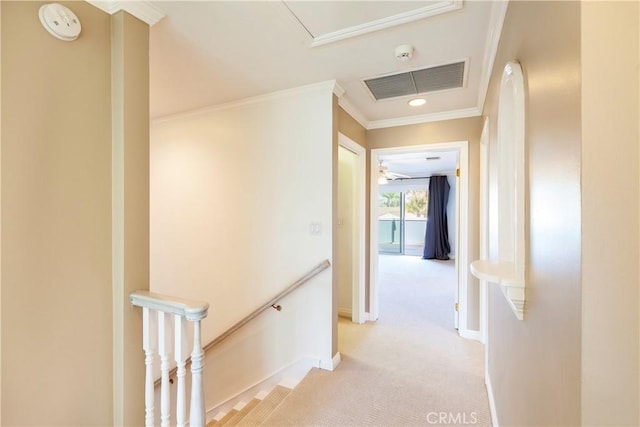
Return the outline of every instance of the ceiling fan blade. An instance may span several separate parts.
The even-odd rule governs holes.
[[[386,174],[390,179],[405,178],[410,178],[410,176],[408,175],[397,173],[391,172],[387,172]]]

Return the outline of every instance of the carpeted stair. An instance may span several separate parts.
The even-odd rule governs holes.
[[[290,393],[292,389],[278,385],[270,392],[264,398],[260,399],[259,395],[248,403],[236,405],[232,410],[220,417],[218,417],[207,424],[207,427],[216,426],[259,426],[275,411]]]

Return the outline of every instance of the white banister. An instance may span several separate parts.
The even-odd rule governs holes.
[[[145,307],[152,309],[182,316],[191,321],[200,320],[206,317],[208,312],[209,304],[205,302],[195,301],[155,293],[147,291],[136,291],[130,294],[130,301],[134,306]]]
[[[169,374],[170,370],[170,358],[173,351],[177,368],[176,426],[186,426],[186,364],[189,350],[188,335],[188,321],[193,323],[194,342],[191,357],[191,377],[192,386],[190,412],[190,426],[196,427],[205,425],[205,413],[202,377],[204,353],[201,342],[201,329],[200,320],[207,316],[209,304],[205,302],[192,301],[144,291],[136,291],[129,296],[132,304],[143,309],[143,348],[145,355],[145,426],[154,426],[154,378],[153,367],[154,355],[156,351],[160,358],[161,381],[160,408],[161,426],[169,426],[171,422]],[[173,350],[171,343],[173,339]]]
[[[161,419],[161,427],[169,427],[170,421],[170,394],[169,375],[170,365],[169,365],[171,341],[172,340],[170,328],[169,314],[164,312],[158,311],[158,352],[160,356],[161,380]]]

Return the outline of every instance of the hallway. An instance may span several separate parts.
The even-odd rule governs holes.
[[[323,425],[330,426],[365,425],[375,426],[436,425],[490,425],[491,421],[483,374],[483,348],[481,344],[460,338],[453,327],[453,311],[455,278],[453,261],[432,261],[410,256],[381,255],[380,260],[380,319],[360,326],[340,318],[339,329],[339,348],[343,360],[334,373],[313,369],[265,425]]]

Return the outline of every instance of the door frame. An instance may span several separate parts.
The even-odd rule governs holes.
[[[352,247],[352,322],[362,324],[367,320],[365,316],[365,257],[366,249],[365,245],[366,227],[366,149],[342,133],[338,133],[338,140],[339,146],[353,153],[357,158],[354,173],[354,190],[353,194],[354,204]]]
[[[480,140],[480,165],[479,200],[480,204],[479,221],[480,226],[479,233],[479,240],[480,246],[479,251],[480,259],[484,260],[489,258],[489,159],[490,121],[486,116]],[[485,346],[485,350],[488,349],[488,314],[489,310],[488,303],[488,281],[479,279],[479,322],[480,340]],[[488,352],[486,352],[485,359],[486,369],[488,369]]]
[[[379,315],[378,274],[379,259],[378,254],[378,221],[376,221],[378,209],[378,194],[379,190],[378,177],[378,169],[379,159],[381,155],[401,154],[422,151],[457,151],[459,155],[459,168],[458,187],[456,191],[456,213],[457,241],[455,263],[457,282],[457,301],[459,310],[454,313],[458,327],[458,331],[461,336],[472,337],[476,332],[467,330],[467,302],[469,251],[469,215],[468,211],[469,201],[468,189],[469,185],[469,152],[468,141],[449,142],[376,149],[371,149],[370,200],[370,277],[369,281],[370,297],[369,305],[370,309],[369,316],[370,320],[377,320]]]

